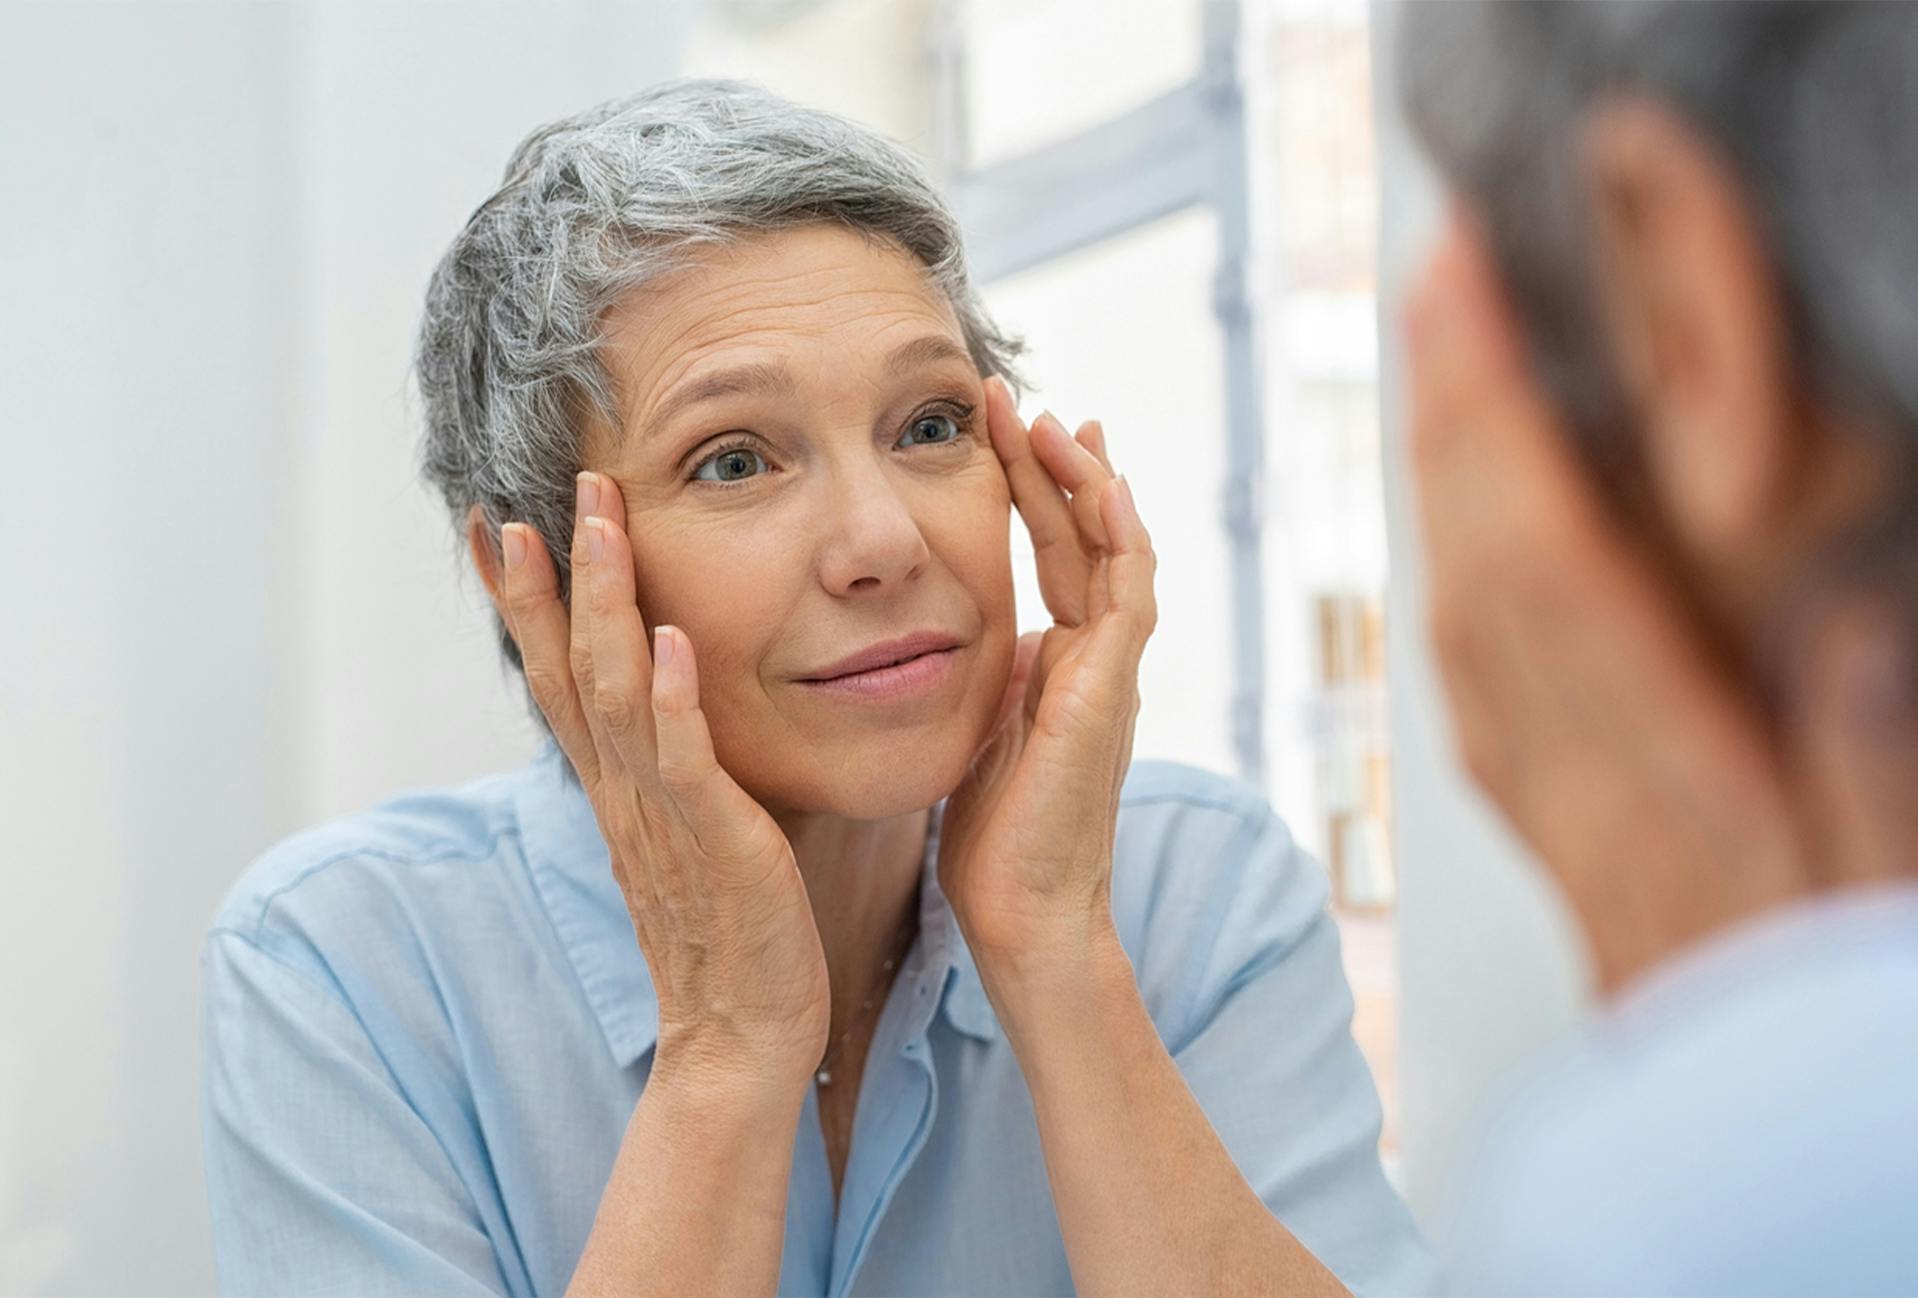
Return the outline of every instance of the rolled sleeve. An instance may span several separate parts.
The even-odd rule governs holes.
[[[205,1163],[220,1288],[227,1296],[290,1293],[305,1295],[504,1294],[509,1290],[480,1213],[443,1145],[406,1098],[362,1023],[344,998],[320,976],[237,931],[214,930],[202,954],[202,1114]]]

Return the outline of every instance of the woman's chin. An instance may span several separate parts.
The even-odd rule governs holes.
[[[868,742],[849,746],[845,752],[813,751],[801,762],[764,783],[761,801],[790,811],[831,814],[857,820],[877,820],[921,810],[938,803],[955,789],[965,774],[971,753],[960,736],[904,744]]]

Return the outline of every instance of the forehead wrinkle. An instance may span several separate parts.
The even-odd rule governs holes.
[[[652,414],[642,435],[650,434],[678,412],[693,405],[724,396],[739,394],[795,395],[798,387],[784,364],[774,361],[757,361],[730,366],[677,385],[669,390]]]
[[[776,336],[791,333],[790,327],[781,323],[740,330],[698,344],[673,362],[655,390],[666,394],[643,421],[648,430],[659,426],[674,413],[700,399],[739,392],[768,392],[783,395],[794,395],[798,387],[790,371],[778,360],[749,361],[715,370],[711,375],[694,378],[686,377],[716,351],[754,344],[755,335],[768,332]],[[918,369],[949,361],[971,366],[971,358],[964,346],[946,333],[923,333],[890,350],[882,367],[886,377],[897,378]],[[879,322],[871,312],[858,313],[851,321],[876,326],[879,334],[946,324],[936,315],[914,309],[885,313],[892,318]],[[807,339],[819,339],[841,331],[839,326],[804,331]],[[701,322],[712,324],[744,314],[744,310]]]
[[[810,338],[822,338],[858,323],[872,324],[879,315],[895,317],[880,328],[880,332],[926,323],[953,329],[957,324],[948,305],[915,273],[903,284],[860,284],[844,287],[822,286],[823,291],[794,294],[775,301],[749,300],[768,285],[792,286],[811,277],[843,278],[851,267],[840,265],[756,274],[732,265],[716,276],[717,267],[705,267],[656,295],[668,299],[657,323],[671,329],[676,316],[684,322],[665,339],[654,339],[652,345],[669,352],[695,338],[682,356],[675,357],[650,391],[668,394],[666,402],[646,414],[643,398],[627,410],[625,427],[641,424],[650,432],[691,401],[705,380],[694,380],[694,393],[681,400],[676,391],[701,361],[717,350],[748,343],[758,334],[787,335],[799,332]],[[894,351],[885,368],[890,375],[940,359],[971,361],[969,354],[957,341],[922,337]],[[774,362],[762,361],[735,368],[763,370],[760,374],[735,376],[742,381],[722,388],[729,391],[794,391],[793,377]],[[781,320],[751,321],[754,314],[820,310],[842,300],[845,304],[830,322],[796,330],[792,322]],[[648,349],[645,331],[628,308],[624,347],[630,357]],[[870,299],[906,299],[909,304],[877,312]],[[721,282],[707,287],[698,281],[717,277]],[[716,382],[710,395],[717,395],[723,386]],[[714,298],[725,305],[713,311]],[[916,355],[899,355],[910,347]]]

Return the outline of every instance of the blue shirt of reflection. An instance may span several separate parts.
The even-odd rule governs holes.
[[[1740,925],[1648,974],[1553,1055],[1537,1063],[1487,1104],[1486,1129],[1459,1187],[1448,1283],[1460,1295],[1806,1296],[1918,1294],[1918,884],[1843,889]]]
[[[287,839],[251,866],[224,902],[203,948],[203,1135],[220,1285],[227,1294],[555,1294],[565,1291],[650,1064],[658,1005],[591,809],[552,740],[525,769],[409,796]],[[1281,1220],[1357,1293],[1404,1293],[1431,1284],[1430,1258],[1377,1157],[1381,1107],[1349,1028],[1352,1008],[1322,874],[1259,797],[1236,783],[1183,766],[1141,761],[1128,774],[1117,831],[1113,906],[1147,1006],[1184,1076],[1245,1176]],[[839,1204],[835,1204],[813,1095],[798,1124],[780,1279],[781,1294],[1068,1294],[1072,1288],[1027,1088],[935,879],[936,813],[921,888],[921,931],[876,1025]]]

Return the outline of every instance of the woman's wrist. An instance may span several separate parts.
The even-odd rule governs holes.
[[[722,1044],[709,1038],[662,1030],[647,1083],[648,1091],[658,1087],[675,1108],[693,1117],[711,1108],[759,1120],[801,1103],[812,1076],[812,1066],[794,1051],[734,1041]]]
[[[999,1017],[1016,1040],[1024,1026],[1043,1030],[1097,1011],[1109,1000],[1137,994],[1134,973],[1107,906],[1100,905],[1085,911],[1062,915],[1035,928],[1016,943],[974,944],[973,953],[982,981]]]
[[[586,1294],[624,1293],[769,1292],[776,1286],[795,1131],[803,1109],[804,1092],[769,1070],[750,1070],[675,1051],[668,1033],[655,1055],[651,1074],[629,1121],[569,1291]]]

